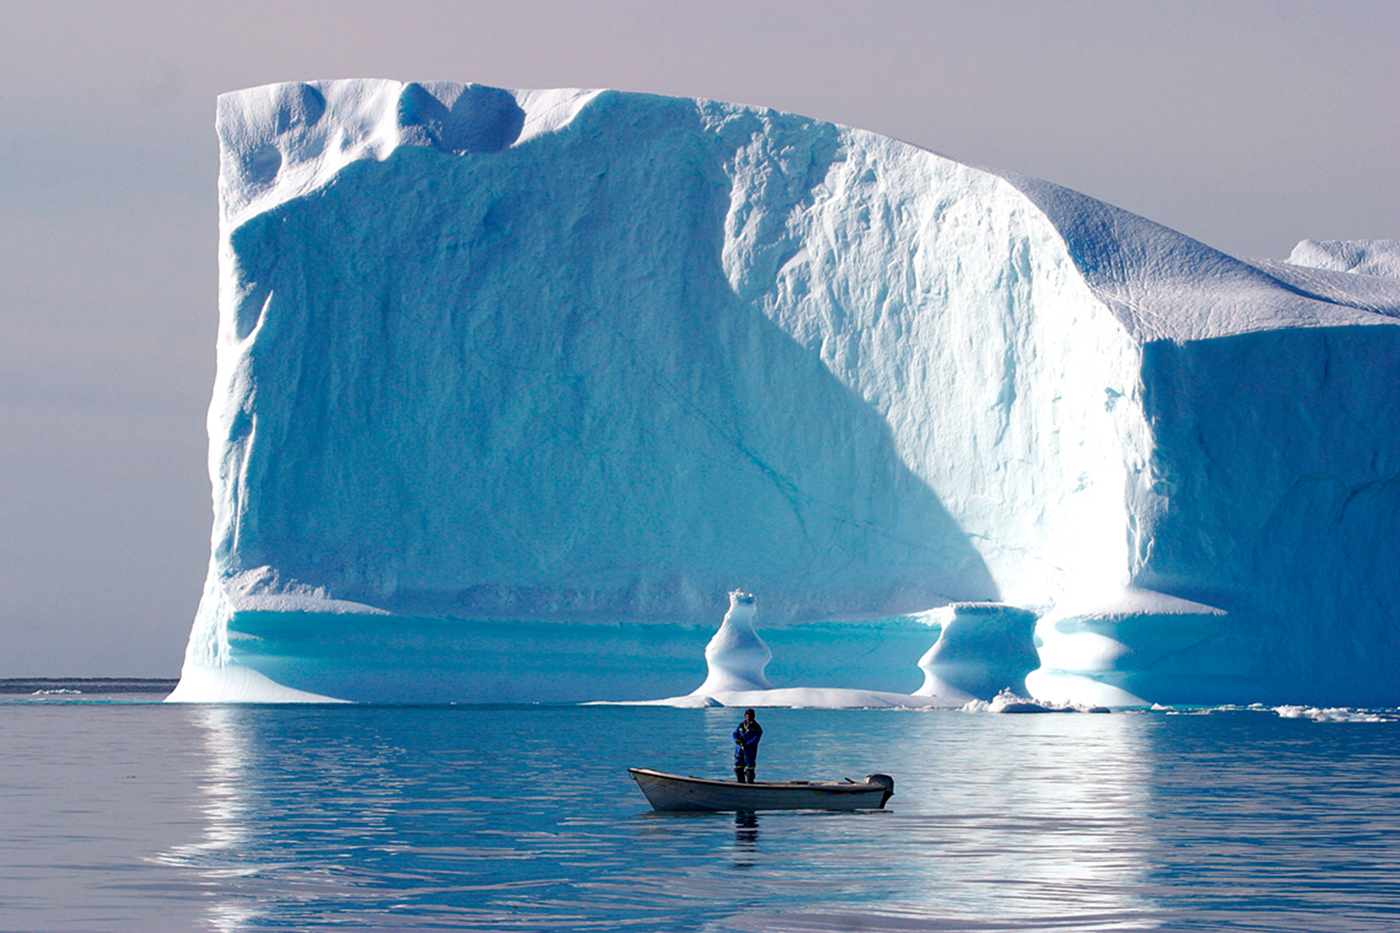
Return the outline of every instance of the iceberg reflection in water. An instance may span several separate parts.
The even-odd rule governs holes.
[[[764,709],[760,779],[889,772],[899,784],[889,810],[857,813],[654,814],[626,775],[626,763],[645,760],[675,772],[720,776],[726,771],[736,710],[596,707],[257,707],[85,706],[11,705],[0,718],[0,738],[13,753],[0,767],[8,796],[28,803],[5,817],[8,845],[0,849],[0,929],[293,929],[732,930],[1393,930],[1400,902],[1393,880],[1400,867],[1397,721],[1341,722],[1264,710],[1064,716],[1007,716],[950,712]],[[81,809],[63,801],[87,792],[92,749],[119,763],[114,770],[165,774],[164,782],[108,780]]]
[[[1095,730],[961,713],[930,714],[765,709],[766,740],[759,766],[772,779],[818,772],[863,774],[874,764],[898,768],[901,791],[887,810],[863,813],[653,814],[619,765],[627,756],[668,757],[684,773],[724,774],[735,711],[540,707],[284,708],[223,707],[203,709],[210,759],[204,839],[167,856],[217,884],[210,924],[221,930],[342,922],[409,927],[449,921],[461,928],[572,929],[613,921],[639,929],[866,929],[959,916],[978,927],[999,916],[1006,926],[1062,918],[1129,918],[1153,910],[1142,894],[1148,873],[1139,851],[1146,803],[1136,723],[1122,716]],[[1018,739],[991,742],[989,733],[1008,731]]]

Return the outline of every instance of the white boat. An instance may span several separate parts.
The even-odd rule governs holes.
[[[628,770],[655,811],[746,811],[800,809],[841,810],[882,809],[894,790],[894,778],[883,774],[869,774],[863,782],[794,781],[742,783],[671,774],[643,768],[633,768]]]

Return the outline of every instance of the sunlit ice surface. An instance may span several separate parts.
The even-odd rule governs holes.
[[[722,778],[727,773],[737,710],[575,706],[177,706],[59,700],[12,701],[0,709],[4,845],[0,847],[0,929],[123,929],[240,931],[269,929],[762,930],[1391,930],[1400,905],[1395,886],[1400,712],[1292,708],[1159,710],[1096,716],[1016,716],[950,711],[762,709],[758,779],[862,777],[873,770],[894,774],[898,789],[886,812],[654,815],[624,770],[631,764]]]

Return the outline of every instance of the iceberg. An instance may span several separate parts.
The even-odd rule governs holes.
[[[216,381],[208,421],[214,516],[208,577],[173,700],[562,701],[687,696],[702,679],[711,627],[734,587],[763,596],[767,669],[752,656],[727,669],[755,673],[735,696],[772,686],[988,699],[1007,686],[1053,703],[1271,703],[1329,707],[1400,703],[1400,392],[1400,284],[1396,241],[1303,243],[1288,262],[1236,259],[1148,220],[1048,182],[977,168],[873,133],[763,108],[604,90],[513,91],[468,84],[351,80],[270,85],[220,96],[220,267]]]

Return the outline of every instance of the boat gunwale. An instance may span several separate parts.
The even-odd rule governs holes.
[[[779,782],[757,781],[749,783],[662,772],[647,768],[628,768],[628,772],[634,776],[640,774],[682,782],[704,784],[728,789],[763,788],[800,790],[804,789],[831,790],[847,793],[869,793],[878,788],[884,789],[885,785],[871,782],[837,781],[789,781]]]
[[[869,780],[858,783],[847,778],[843,781],[733,782],[695,776],[678,775],[646,768],[628,768],[628,773],[657,812],[699,811],[730,812],[757,810],[884,810],[887,802],[894,794],[892,783]],[[875,777],[889,778],[885,775],[871,775]]]

